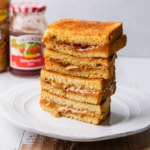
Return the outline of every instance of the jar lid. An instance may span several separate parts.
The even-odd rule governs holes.
[[[17,2],[19,3],[15,3],[11,4],[11,8],[12,12],[15,12],[22,13],[20,12],[27,13],[40,12],[45,11],[46,7],[46,5],[42,3],[38,2]]]

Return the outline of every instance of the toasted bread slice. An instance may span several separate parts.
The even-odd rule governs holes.
[[[51,50],[56,51],[63,54],[67,54],[75,57],[88,58],[109,58],[110,56],[118,51],[124,47],[125,47],[127,39],[126,35],[123,35],[110,44],[102,45],[89,45],[73,44],[61,42],[58,42],[54,39],[46,43],[46,48]]]
[[[46,61],[47,61],[51,60],[55,62],[59,63],[63,65],[67,68],[67,66],[76,66],[76,68],[83,68],[81,69],[86,68],[86,69],[90,68],[96,68],[100,66],[104,66],[108,67],[115,63],[115,60],[117,56],[115,55],[117,54],[115,54],[110,57],[106,59],[102,58],[86,58],[76,57],[61,53],[51,50],[46,49],[45,52],[45,56],[44,54]]]
[[[65,66],[64,64],[56,62],[57,61],[51,61],[53,60],[46,59],[45,62],[45,67],[47,70],[57,72],[62,74],[69,75],[76,77],[93,78],[101,78],[108,79],[112,78],[112,77],[114,74],[115,69],[114,65],[112,65],[108,67],[104,66],[100,66],[95,68],[92,68],[87,66],[83,67],[84,66],[80,67],[82,66],[69,65]]]
[[[79,102],[72,101],[65,98],[60,97],[52,94],[44,90],[41,91],[41,96],[40,105],[42,109],[48,112],[57,117],[59,116],[63,116],[71,118],[85,122],[93,124],[98,124],[109,114],[110,110],[110,97],[109,97],[100,105],[95,105],[87,104]]]
[[[41,79],[41,89],[44,90],[45,90],[60,97],[63,97],[72,100],[76,101],[81,102],[92,104],[99,104],[105,99],[109,96],[110,96],[115,93],[116,87],[116,82],[114,81],[113,80],[109,87],[105,88],[102,92],[94,90],[84,89],[80,89],[77,87],[72,86],[72,87],[61,84],[61,86],[60,87],[60,83],[49,82]]]
[[[60,86],[65,86],[65,88],[72,87],[73,87],[79,90],[83,89],[88,90],[93,90],[93,92],[95,91],[102,92],[105,88],[109,87],[112,82],[113,81],[115,77],[114,76],[110,79],[107,80],[99,78],[97,79],[91,79],[87,78],[75,77],[68,75],[61,74],[57,72],[49,71],[43,68],[42,70],[41,68],[41,73],[40,78],[43,80],[47,82],[51,82],[51,84],[55,84],[56,83]]]
[[[91,45],[104,45],[112,43],[114,41],[119,38],[122,34],[123,33],[122,24],[121,22],[105,22],[89,21],[73,19],[64,19],[55,22],[48,26],[47,30],[46,30],[42,39],[45,44],[48,44],[51,40],[55,39],[58,43],[60,41],[66,43],[74,44]]]

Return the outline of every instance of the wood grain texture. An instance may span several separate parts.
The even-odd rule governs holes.
[[[33,150],[150,150],[150,129],[149,129],[145,131],[144,132],[133,135],[128,136],[114,139],[101,141],[95,142],[73,142],[60,140],[47,137],[39,135],[37,135],[33,144],[29,146],[30,145],[25,145],[23,144],[20,148],[20,150],[28,150],[26,149]]]
[[[133,135],[120,138],[109,140],[102,141],[98,142],[88,143],[89,144],[85,143],[79,143],[78,145],[78,149],[81,150],[92,150],[90,149],[96,150],[100,150],[98,149],[105,150],[150,150],[150,129],[138,134]]]

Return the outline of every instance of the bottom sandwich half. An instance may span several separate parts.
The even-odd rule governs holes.
[[[42,90],[41,92],[40,105],[42,109],[48,112],[52,115],[56,117],[60,117],[62,116],[84,122],[96,125],[100,124],[110,113],[110,105],[111,99],[112,98],[108,97],[103,101],[102,100],[101,104],[96,105],[79,102],[74,101],[52,94],[45,90]]]

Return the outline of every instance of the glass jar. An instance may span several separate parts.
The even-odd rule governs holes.
[[[39,75],[41,69],[44,65],[44,55],[43,57],[44,50],[44,46],[42,43],[41,39],[44,32],[47,26],[46,20],[44,16],[44,13],[46,9],[46,7],[43,3],[33,2],[19,2],[21,3],[17,3],[11,4],[12,15],[10,21],[10,41],[9,39],[10,45],[10,54],[9,58],[10,63],[9,67],[10,72],[16,75],[27,76]]]
[[[0,72],[3,72],[7,70],[8,66],[8,60],[9,46],[9,42],[8,44],[9,40],[9,33],[8,29],[9,27],[7,23],[0,25]]]
[[[10,1],[8,0],[0,0],[0,72],[3,72],[7,70],[8,65],[8,61],[9,45],[8,47],[9,43],[8,43],[9,41],[9,22],[8,24],[9,16],[9,7]]]
[[[0,0],[0,24],[5,23],[9,18],[9,12],[10,0]]]

